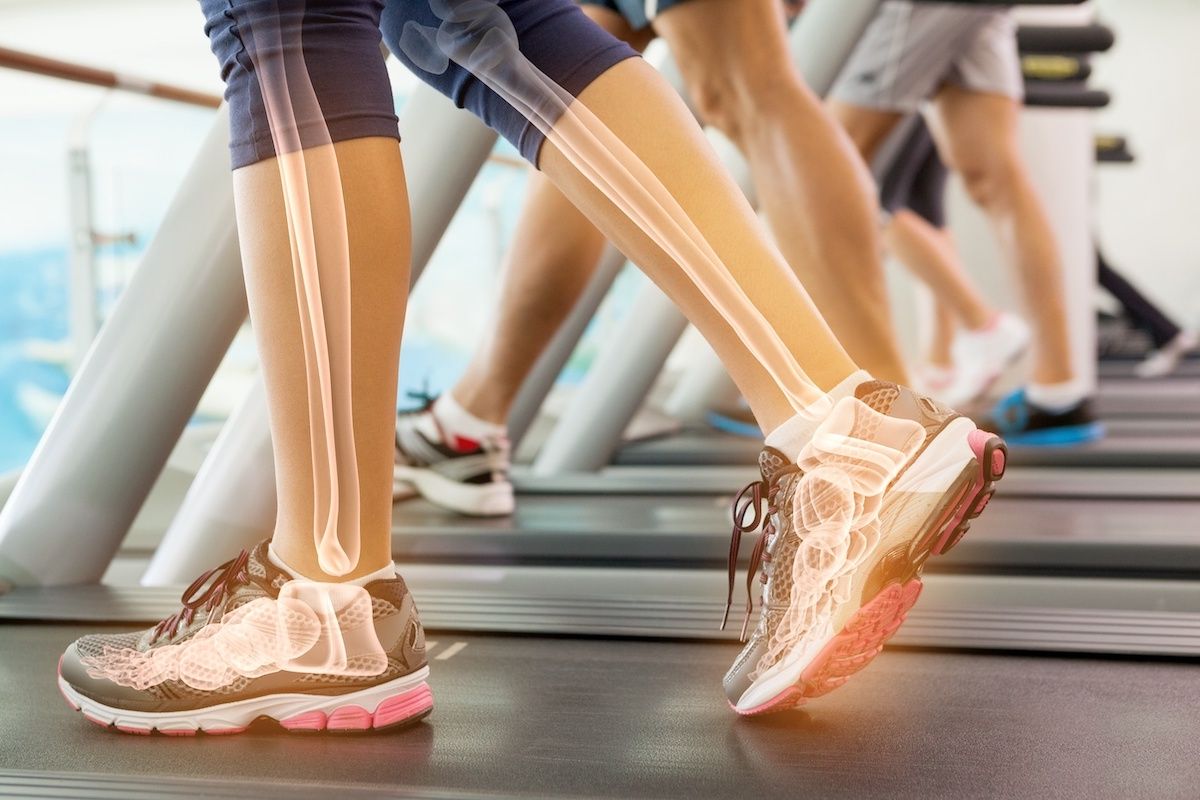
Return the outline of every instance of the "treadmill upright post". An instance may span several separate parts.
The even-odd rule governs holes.
[[[625,256],[610,244],[605,249],[593,274],[580,298],[545,350],[536,362],[532,371],[523,383],[514,401],[508,420],[509,437],[514,452],[533,424],[559,376],[626,262]]]
[[[579,392],[555,427],[534,464],[534,473],[593,471],[605,466],[621,443],[621,437],[652,386],[655,375],[661,372],[673,347],[687,326],[682,314],[672,303],[660,301],[661,292],[646,280],[624,327],[606,344]],[[789,45],[796,65],[812,90],[821,96],[828,92],[877,10],[881,0],[811,0],[789,35]],[[672,347],[662,348],[663,341],[673,334]],[[718,396],[722,391],[719,382],[709,382]]]
[[[234,218],[233,195],[229,172],[227,109],[222,107],[134,276],[96,338],[0,516],[0,576],[17,585],[58,585],[97,582],[106,570],[247,313]]]
[[[142,579],[142,585],[171,585],[191,580],[195,574],[271,534],[275,523],[274,474],[264,388],[260,381],[227,422],[204,463]],[[455,107],[446,97],[421,83],[401,111],[400,125],[412,219],[412,253],[411,280],[414,286],[495,144],[498,135],[472,115]]]
[[[661,290],[648,282],[647,288],[639,294],[619,335],[603,349],[580,387],[568,410],[540,451],[533,465],[533,473],[540,475],[599,470],[608,463],[623,432],[687,326],[687,320]],[[625,384],[619,387],[630,391],[613,391],[611,381],[613,375],[620,375]]]

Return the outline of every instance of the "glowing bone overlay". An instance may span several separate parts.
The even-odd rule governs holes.
[[[582,103],[552,81],[520,52],[517,35],[507,15],[491,0],[430,0],[430,6],[442,21],[437,29],[409,20],[402,33],[400,47],[406,56],[423,70],[437,75],[446,70],[451,60],[463,66],[531,121],[583,176],[592,182],[608,199],[676,261],[715,309],[719,311],[796,409],[822,417],[830,408],[822,393],[805,374],[776,331],[765,320],[695,224],[661,181],[605,124]]]
[[[846,600],[854,570],[880,543],[879,514],[883,492],[925,440],[919,423],[884,416],[853,397],[836,404],[813,384],[776,332],[762,316],[709,243],[657,176],[587,107],[549,79],[520,53],[516,34],[506,14],[491,0],[431,0],[431,6],[443,22],[435,29],[409,21],[399,42],[405,55],[424,70],[437,74],[447,69],[450,59],[462,65],[528,118],[570,162],[680,265],[774,380],[797,414],[821,424],[797,460],[805,474],[793,496],[792,517],[803,538],[790,575],[775,575],[774,580],[789,580],[791,601],[763,662],[772,664],[802,641],[820,640],[840,604]]]
[[[240,678],[253,678],[279,671],[347,675],[379,675],[387,669],[388,659],[374,629],[371,597],[361,586],[296,580],[282,585],[278,598],[261,597],[239,606],[215,622],[206,623],[178,642],[142,649],[106,647],[102,653],[84,660],[90,675],[141,690],[169,681],[179,681],[197,690],[212,691],[232,684]]]
[[[879,496],[921,443],[923,432],[918,424],[881,416],[857,400],[845,399],[836,406],[811,382],[778,334],[759,312],[699,229],[657,176],[595,115],[522,56],[511,21],[493,0],[430,0],[442,23],[437,29],[408,22],[400,46],[413,62],[430,73],[444,72],[451,60],[464,66],[534,123],[569,161],[681,267],[775,381],[798,414],[823,423],[798,460],[806,473],[790,512],[806,535],[792,575],[793,599],[777,644],[785,651],[799,636],[829,623],[847,575],[878,541]],[[278,13],[242,26],[263,92],[282,181],[307,378],[314,488],[313,535],[320,565],[330,575],[346,575],[357,566],[359,554],[359,491],[351,415],[350,265],[346,219],[336,153],[326,128],[311,125],[323,117],[297,41],[286,41],[283,32],[300,28],[283,24]],[[284,585],[277,599],[259,597],[173,642],[140,650],[111,649],[89,661],[91,674],[140,689],[174,679],[199,689],[212,689],[279,670],[342,674],[380,674],[388,661],[374,631],[370,596],[359,586],[296,580]],[[283,14],[304,14],[303,4],[288,5]]]
[[[242,35],[253,44],[247,48],[261,87],[282,184],[306,372],[313,487],[313,535],[319,563],[326,573],[336,576],[348,574],[358,565],[360,546],[360,491],[353,431],[351,381],[350,257],[346,215],[337,156],[304,60],[299,33],[305,4],[287,4],[286,8],[256,17],[253,24],[242,23]]]
[[[840,399],[796,459],[803,473],[793,493],[790,511],[794,525],[802,534],[789,572],[772,573],[769,581],[787,581],[790,599],[755,673],[786,658],[806,655],[793,652],[801,642],[817,647],[833,634],[831,625],[838,608],[849,599],[856,567],[879,547],[881,537],[880,514],[884,492],[925,441],[925,430],[918,422],[882,415],[856,398]]]

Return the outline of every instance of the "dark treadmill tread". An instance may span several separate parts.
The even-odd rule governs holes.
[[[397,505],[392,550],[405,560],[545,560],[724,564],[728,552],[731,491],[730,495],[607,496],[585,502],[571,495],[521,495],[513,517],[488,520],[467,518],[441,510],[421,500]],[[1170,572],[1200,568],[1200,537],[1193,522],[1200,517],[1200,500],[1124,500],[1009,498],[999,495],[958,546],[944,558],[931,560],[930,569],[1027,565],[1045,569]]]
[[[1074,447],[1010,447],[1009,462],[1014,466],[1157,467],[1192,468],[1200,466],[1200,433],[1194,421],[1164,423],[1177,431],[1174,435],[1169,432],[1113,434],[1097,442]],[[629,442],[617,452],[614,462],[620,465],[753,465],[756,461],[762,442],[699,428],[668,436]],[[1161,421],[1153,421],[1152,426],[1163,427]]]
[[[520,494],[513,516],[497,518],[464,517],[436,507],[421,499],[396,504],[393,519],[393,552],[404,561],[451,563],[568,563],[724,565],[727,558],[731,524],[730,503],[740,484],[729,482],[720,493],[689,494],[619,492],[582,496],[568,493]],[[972,524],[971,532],[949,555],[931,562],[931,569],[975,567],[992,569],[1028,565],[1044,570],[1098,570],[1143,574],[1163,574],[1200,569],[1200,538],[1195,521],[1200,515],[1200,494],[1185,499],[1053,498],[1006,496],[1003,481],[987,512]],[[123,555],[149,555],[159,541],[134,535],[125,544]],[[1054,482],[1047,476],[1041,483],[1050,489]],[[738,481],[754,476],[748,470]]]
[[[443,650],[459,639],[468,645],[448,660],[432,660],[436,709],[427,722],[398,733],[344,738],[289,736],[264,723],[237,737],[131,737],[98,730],[66,706],[54,685],[54,663],[67,642],[94,627],[4,625],[4,680],[0,685],[0,769],[56,773],[94,773],[150,780],[155,777],[255,782],[255,796],[295,798],[297,783],[347,787],[349,798],[370,789],[425,796],[662,797],[1032,797],[1189,797],[1200,780],[1200,763],[1194,757],[1194,699],[1198,668],[1192,664],[888,651],[847,687],[801,710],[754,720],[737,719],[724,707],[720,677],[737,650],[736,645],[595,639],[431,635]]]

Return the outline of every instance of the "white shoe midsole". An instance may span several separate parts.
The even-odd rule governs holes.
[[[808,637],[791,651],[782,659],[757,678],[738,700],[736,708],[742,711],[748,711],[774,699],[790,687],[799,683],[802,674],[812,661],[834,637],[834,632],[829,632],[826,636],[819,638]]]
[[[506,481],[475,485],[463,483],[444,477],[433,470],[396,463],[393,476],[393,499],[403,499],[412,495],[414,491],[437,505],[463,514],[485,516],[512,514],[515,507],[512,483]]]
[[[244,727],[263,715],[279,721],[313,711],[331,712],[341,707],[357,706],[372,714],[383,701],[421,686],[429,677],[429,667],[425,666],[411,674],[374,686],[340,695],[274,694],[195,709],[164,712],[144,712],[111,707],[76,692],[60,675],[57,682],[64,695],[89,717],[110,724],[146,730],[186,730],[236,728]]]

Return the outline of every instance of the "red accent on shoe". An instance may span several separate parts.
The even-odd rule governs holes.
[[[120,725],[115,725],[117,730],[123,733],[141,735],[150,735],[151,730],[137,727]]]
[[[958,543],[967,531],[971,520],[979,516],[988,504],[995,491],[995,482],[1003,476],[1006,464],[1006,452],[998,437],[989,432],[977,429],[970,434],[968,442],[978,462],[979,470],[966,494],[966,498],[956,504],[953,516],[945,526],[931,550],[931,555],[942,555]]]
[[[481,443],[477,440],[472,439],[455,434],[450,441],[453,448],[460,453],[467,453],[474,452],[481,449]]]
[[[839,633],[832,638],[802,673],[798,682],[770,700],[748,710],[740,710],[730,704],[734,711],[744,717],[791,708],[836,689],[875,658],[898,629],[917,600],[922,588],[921,579],[914,578],[903,584],[891,584],[858,610]],[[994,494],[996,482],[1003,476],[1006,465],[1006,449],[1002,440],[993,433],[977,429],[967,437],[978,469],[971,482],[959,491],[933,526],[931,555],[943,554],[959,542],[969,528],[969,521],[980,515]]]

